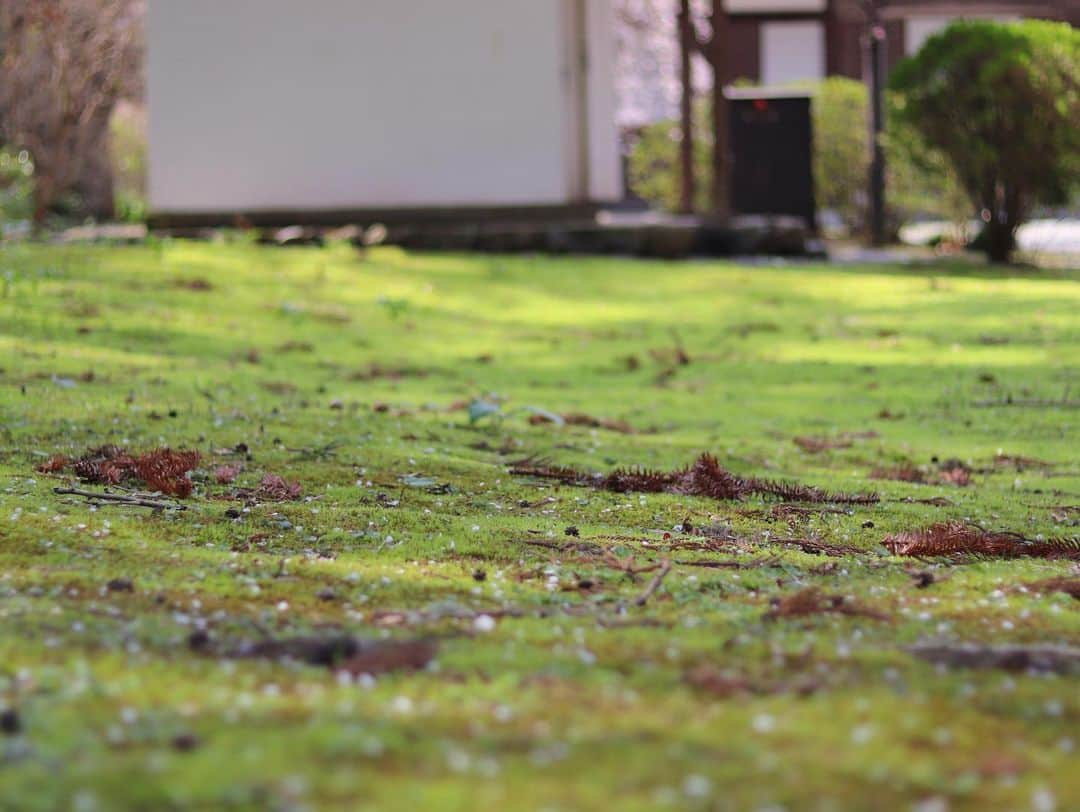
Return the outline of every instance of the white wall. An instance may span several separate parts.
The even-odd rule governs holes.
[[[948,16],[934,15],[908,18],[905,22],[905,32],[904,41],[906,53],[910,55],[919,51],[927,39],[946,27],[953,18]]]
[[[800,81],[824,78],[826,71],[825,44],[825,28],[821,22],[813,21],[767,22],[760,27],[761,83],[770,86]]]
[[[567,80],[560,57],[565,42],[557,0],[151,0],[148,25],[150,130],[150,196],[157,212],[559,204],[567,202],[565,123],[569,108]],[[605,146],[601,120],[590,128],[595,140],[591,192],[598,197],[618,196],[605,166],[617,162],[617,139]],[[595,79],[595,115],[603,118],[614,101],[611,81]],[[591,7],[606,10],[611,0],[588,0]],[[607,40],[594,31],[598,49]],[[612,66],[593,64],[598,73]]]
[[[588,0],[589,94],[590,110],[589,181],[590,195],[597,200],[620,200],[624,194],[621,162],[619,150],[618,109],[615,70],[616,58],[616,22],[612,0]]]
[[[824,12],[827,8],[827,0],[726,0],[725,5],[726,10],[732,13],[805,13]]]
[[[905,50],[907,55],[911,55],[919,51],[928,39],[945,28],[951,22],[960,17],[943,15],[920,15],[907,18],[905,22]],[[1016,15],[961,15],[966,19],[990,19],[1002,22],[1016,21],[1021,18]]]

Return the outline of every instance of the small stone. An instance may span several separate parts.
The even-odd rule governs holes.
[[[7,736],[14,736],[20,733],[22,729],[22,723],[17,711],[13,709],[5,709],[0,714],[0,734]]]
[[[933,796],[919,801],[912,808],[913,812],[949,812],[949,803],[946,798],[939,796]]]
[[[707,777],[699,775],[690,775],[684,780],[683,787],[683,791],[686,796],[690,798],[702,799],[708,797],[712,791],[712,783]]]
[[[192,632],[188,638],[188,646],[192,651],[203,652],[209,649],[211,644],[211,639],[209,633],[201,628]]]
[[[776,721],[773,716],[766,714],[758,714],[752,721],[752,726],[756,733],[769,733],[775,730],[776,726]]]
[[[121,577],[110,580],[106,585],[108,592],[114,592],[135,593],[133,581],[129,578]]]
[[[172,747],[179,752],[187,753],[195,750],[199,747],[201,743],[197,736],[191,733],[182,733],[175,736],[170,743]]]
[[[1033,794],[1031,800],[1031,807],[1034,812],[1054,812],[1057,808],[1057,801],[1052,791],[1044,787],[1036,790]]]

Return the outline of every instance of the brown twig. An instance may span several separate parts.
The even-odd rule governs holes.
[[[1009,398],[1002,400],[983,400],[974,402],[972,406],[976,408],[1014,407],[1031,408],[1052,408],[1075,409],[1080,408],[1080,401],[1035,399],[1013,399]]]
[[[670,572],[672,568],[672,564],[670,560],[664,559],[661,563],[659,570],[643,593],[634,601],[634,605],[638,607],[644,606],[660,587],[663,581]]]
[[[125,494],[116,494],[105,492],[93,492],[70,488],[54,488],[54,493],[61,495],[68,495],[77,496],[92,501],[106,502],[129,506],[149,508],[156,510],[174,509],[180,511],[187,510],[186,506],[178,503],[161,501]]]
[[[824,555],[834,557],[844,557],[854,555],[866,554],[870,551],[853,546],[827,542],[814,538],[809,537],[805,538],[773,538],[768,540],[773,543],[796,546],[804,552],[809,554]]]
[[[536,539],[519,539],[517,542],[524,545],[545,549],[561,553],[575,553],[594,556],[602,553],[603,549],[600,545],[592,544],[588,542],[578,542],[558,543]]]
[[[684,566],[714,569],[748,570],[764,567],[772,567],[780,565],[779,559],[759,559],[748,562],[743,562],[731,560],[718,561],[708,560],[676,560],[674,563],[680,566]]]
[[[638,566],[636,562],[632,556],[624,560],[621,560],[612,554],[606,552],[603,557],[603,562],[609,567],[624,573],[632,577],[639,574],[654,572],[663,568],[664,562],[657,564],[650,564]]]

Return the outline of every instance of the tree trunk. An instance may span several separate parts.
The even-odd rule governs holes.
[[[870,123],[871,163],[869,177],[869,234],[871,245],[880,246],[887,244],[886,223],[886,174],[885,153],[882,140],[885,129],[885,78],[887,71],[887,43],[884,25],[880,19],[876,2],[870,6],[870,17],[867,35],[867,75],[869,79],[870,103]]]
[[[987,258],[994,263],[1007,263],[1011,260],[1012,254],[1015,249],[1015,232],[1013,227],[1007,223],[1001,221],[997,218],[992,218],[987,225]]]
[[[37,234],[44,230],[49,213],[56,202],[56,194],[48,176],[41,173],[36,173],[33,188],[33,228]]]
[[[693,125],[693,72],[692,57],[696,35],[691,18],[690,0],[681,0],[679,16],[681,102],[681,141],[680,145],[681,189],[680,214],[692,214],[694,210],[695,196],[695,137]]]
[[[986,225],[986,251],[989,261],[996,263],[1009,263],[1016,248],[1016,231],[1024,219],[1024,210],[1022,196],[1016,188],[999,182],[990,196],[990,204],[984,209],[991,213]]]
[[[714,76],[712,120],[714,133],[713,156],[713,187],[712,218],[719,223],[725,223],[731,216],[729,134],[729,103],[724,91],[727,80],[727,48],[730,35],[725,0],[713,0],[711,60]]]
[[[79,198],[81,212],[97,220],[111,220],[115,215],[115,200],[114,177],[110,146],[110,111],[105,111],[94,119],[89,126],[93,128],[93,133],[88,139],[82,163],[73,190]]]

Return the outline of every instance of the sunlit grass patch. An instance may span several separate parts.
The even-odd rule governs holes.
[[[1080,615],[1068,591],[1034,591],[1027,585],[1076,576],[1074,559],[956,555],[938,558],[892,556],[885,539],[945,522],[964,523],[1032,545],[1080,534],[1077,428],[1080,278],[1067,271],[1016,277],[947,266],[856,268],[645,262],[621,259],[415,255],[394,249],[279,249],[164,241],[137,248],[9,246],[0,256],[0,645],[0,799],[15,808],[802,809],[1068,809],[1080,803],[1076,761],[1077,676],[940,669],[909,653],[919,643],[1077,647]],[[71,469],[38,470],[57,454],[75,458],[109,443],[136,455],[163,447],[200,452],[188,499],[141,494],[161,509],[100,502]],[[329,637],[437,642],[438,656],[425,669],[347,680],[325,665],[230,656],[251,643]],[[677,470],[709,452],[731,475],[881,497],[874,505],[802,502],[806,489],[741,490],[735,499],[588,486],[621,469]],[[530,467],[573,468],[573,482],[512,474]]]

